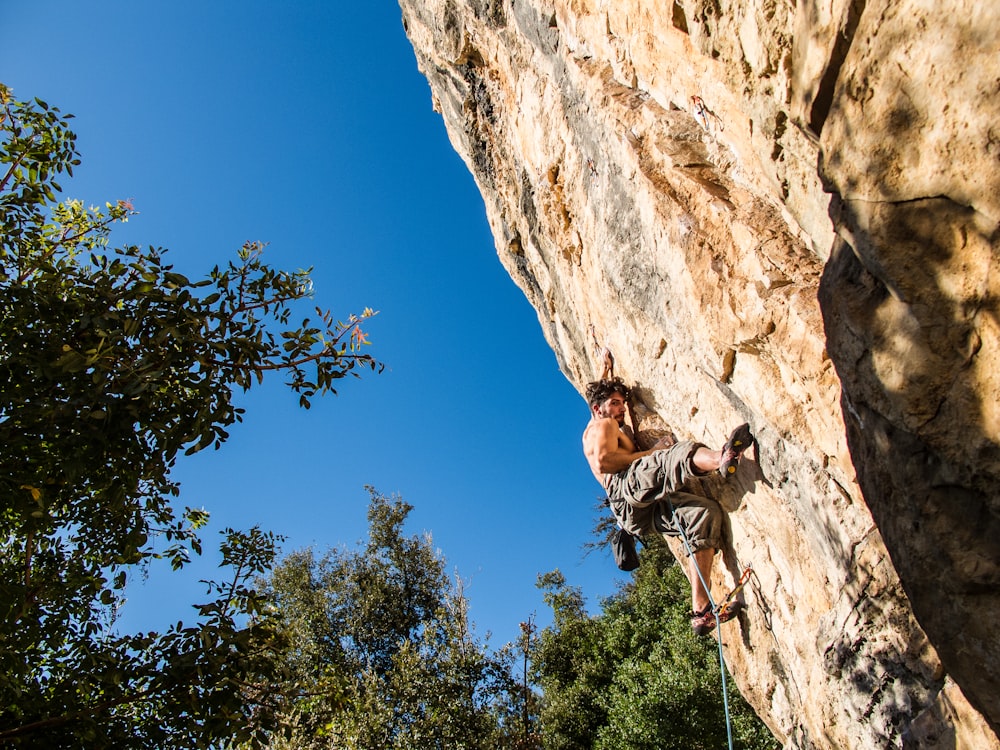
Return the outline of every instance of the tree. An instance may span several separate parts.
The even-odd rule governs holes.
[[[542,735],[546,749],[644,750],[701,749],[726,747],[727,736],[716,642],[693,635],[687,619],[688,583],[665,543],[654,540],[641,552],[642,562],[631,583],[603,602],[600,615],[588,616],[580,590],[569,586],[558,570],[541,577],[539,583],[554,614],[554,624],[542,632],[533,665],[545,698],[541,716]],[[740,748],[775,748],[774,739],[739,694],[730,690],[729,700],[735,738]]]
[[[466,601],[460,584],[451,582],[445,571],[445,561],[427,536],[404,536],[402,527],[412,507],[397,498],[388,498],[370,489],[369,536],[363,550],[331,550],[318,559],[310,549],[293,552],[278,565],[270,578],[269,592],[284,619],[287,637],[296,646],[289,654],[288,670],[293,677],[285,691],[300,696],[284,717],[289,732],[270,741],[274,748],[317,748],[392,749],[513,747],[520,716],[511,696],[519,690],[510,674],[511,662],[507,649],[492,655],[470,632]]]
[[[0,85],[0,446],[0,488],[4,501],[0,516],[0,741],[39,747],[206,747],[226,738],[246,739],[244,714],[252,713],[263,726],[279,707],[263,687],[284,646],[252,581],[271,567],[277,538],[259,529],[224,532],[222,548],[226,580],[209,584],[210,601],[199,606],[199,622],[161,633],[118,635],[113,621],[128,580],[158,558],[179,569],[201,546],[199,531],[208,518],[204,511],[174,507],[180,489],[170,476],[178,456],[221,444],[243,411],[234,404],[235,389],[247,390],[271,371],[283,374],[303,406],[361,368],[382,368],[363,348],[367,341],[359,325],[371,312],[339,322],[317,309],[318,322],[287,325],[296,302],[312,295],[308,271],[285,273],[263,263],[261,243],[244,244],[236,261],[193,282],[164,262],[163,249],[109,248],[110,227],[136,213],[127,201],[88,209],[80,200],[57,201],[61,176],[80,164],[68,118],[42,101],[19,102]]]

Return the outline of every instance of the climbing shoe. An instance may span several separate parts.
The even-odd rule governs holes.
[[[712,609],[711,605],[707,605],[701,612],[689,612],[690,622],[693,632],[699,636],[707,635],[715,628],[717,620],[716,616]],[[725,604],[720,611],[718,617],[718,623],[725,623],[735,618],[744,607],[743,603],[739,601],[733,601]]]
[[[712,605],[710,604],[700,612],[688,612],[688,615],[691,619],[691,630],[693,630],[695,635],[707,635],[715,629],[715,616],[712,612]]]
[[[728,477],[735,473],[742,453],[753,443],[754,437],[750,431],[748,423],[744,423],[736,428],[731,434],[723,448],[719,470],[722,475]]]
[[[694,634],[698,636],[703,636],[708,634],[715,628],[716,622],[715,614],[713,614],[711,605],[707,605],[701,612],[689,612],[690,622]]]

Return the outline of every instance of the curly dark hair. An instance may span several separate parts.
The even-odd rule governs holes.
[[[589,383],[586,388],[586,397],[589,405],[592,408],[610,398],[613,393],[620,393],[627,401],[630,396],[630,388],[626,386],[620,378],[613,378],[594,381]]]

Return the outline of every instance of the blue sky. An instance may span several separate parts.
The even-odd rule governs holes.
[[[283,548],[353,546],[366,535],[367,484],[413,504],[407,532],[430,532],[453,572],[463,578],[477,634],[497,646],[518,636],[518,623],[534,613],[541,625],[551,620],[535,584],[537,575],[559,567],[595,606],[624,579],[606,553],[582,558],[601,492],[580,452],[580,434],[587,421],[587,406],[560,372],[533,310],[499,263],[476,184],[451,146],[404,33],[396,2],[191,2],[152,3],[0,0],[0,78],[20,98],[38,97],[74,116],[83,163],[72,180],[64,180],[65,195],[93,205],[130,197],[140,214],[114,234],[115,242],[166,247],[177,270],[194,278],[231,259],[244,240],[268,241],[267,261],[286,269],[313,267],[317,303],[341,318],[370,306],[380,312],[366,327],[374,354],[388,365],[384,374],[346,381],[339,394],[319,400],[306,412],[276,377],[240,400],[248,415],[223,448],[180,461],[181,503],[211,511],[205,550],[214,547],[221,528],[259,525],[288,537]],[[196,579],[213,573],[203,561],[183,577],[154,569],[144,585],[133,585],[121,625],[128,629],[159,628],[194,615],[188,606],[204,594]]]

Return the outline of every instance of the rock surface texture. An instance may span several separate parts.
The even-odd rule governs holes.
[[[733,542],[716,574],[715,590],[728,589],[745,565],[754,567],[745,616],[724,630],[727,662],[744,694],[787,748],[997,748],[1000,723],[1000,316],[1000,3],[981,0],[401,0],[404,24],[455,148],[466,161],[483,195],[501,261],[532,303],[564,373],[579,390],[601,373],[603,347],[614,353],[616,374],[637,385],[639,426],[648,436],[665,429],[718,447],[737,423],[749,420],[759,440],[758,451],[719,492],[729,513]]]

